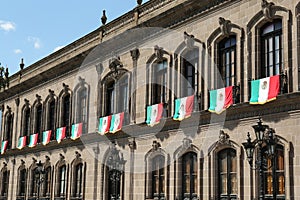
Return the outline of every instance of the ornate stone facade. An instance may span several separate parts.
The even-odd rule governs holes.
[[[277,148],[276,169],[271,172],[265,169],[264,190],[266,199],[300,199],[300,193],[297,189],[300,185],[300,181],[296,178],[300,170],[300,142],[298,135],[300,120],[300,69],[300,26],[299,1],[293,0],[248,0],[218,0],[208,1],[190,0],[151,0],[145,3],[137,1],[138,5],[131,11],[108,23],[104,11],[99,28],[67,46],[29,66],[25,66],[22,59],[19,72],[9,77],[9,87],[0,91],[1,119],[1,141],[8,141],[7,149],[0,157],[0,200],[9,199],[28,200],[37,198],[54,200],[97,199],[103,200],[116,199],[130,200],[151,199],[182,200],[241,199],[245,200],[258,199],[259,188],[257,173],[250,169],[242,143],[246,141],[248,132],[255,139],[253,128],[259,118],[275,130],[278,140]],[[278,74],[281,79],[281,90],[276,100],[262,105],[250,105],[251,81]],[[210,105],[210,90],[231,85],[235,87],[234,98],[238,100],[220,115],[208,112]],[[123,128],[115,133],[99,134],[99,118],[124,112]],[[194,95],[194,106],[191,116],[181,121],[173,121],[175,99]],[[147,106],[163,103],[162,120],[153,126],[146,126]],[[17,149],[20,136],[29,136],[35,133],[40,134],[38,143],[34,148],[25,147]],[[72,125],[82,123],[82,136],[78,139],[72,138]],[[42,132],[52,130],[53,137],[47,145],[42,144]],[[59,143],[56,138],[60,127],[66,127],[66,138]],[[39,162],[43,169],[39,172]]]

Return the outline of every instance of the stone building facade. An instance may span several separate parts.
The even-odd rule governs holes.
[[[94,199],[106,200],[111,199],[138,200],[143,199],[161,199],[184,200],[239,199],[243,200],[258,199],[261,194],[264,199],[282,199],[291,200],[300,198],[300,181],[296,178],[300,173],[300,142],[298,138],[300,107],[299,100],[300,76],[300,2],[296,0],[215,0],[209,1],[187,0],[151,0],[143,4],[139,0],[137,7],[120,17],[106,24],[105,16],[99,28],[26,68],[22,64],[19,72],[9,77],[9,86],[0,92],[1,116],[1,140],[8,146],[0,157],[0,200],[53,199],[57,200]],[[258,170],[252,169],[258,167],[257,159],[260,151],[255,150],[252,168],[248,163],[246,151],[242,144],[246,141],[248,132],[253,140],[255,134],[252,126],[257,124],[259,118],[270,127],[265,130],[269,135],[273,129],[276,135],[275,156],[262,156],[266,166],[261,177]],[[262,105],[250,105],[251,81],[274,75],[280,75],[280,93],[275,100]],[[210,105],[210,91],[233,85],[233,105],[220,114],[208,112]],[[99,134],[99,118],[124,112],[123,128],[115,133]],[[173,120],[176,99],[194,95],[193,111],[190,117],[181,121]],[[163,118],[155,126],[146,126],[147,106],[160,103],[163,107]],[[78,138],[71,138],[72,127],[77,124],[82,125],[82,135]],[[66,127],[66,138],[58,143],[55,132],[61,127]],[[43,131],[52,131],[49,144],[43,144]],[[31,149],[29,137],[37,133],[38,144]],[[18,143],[24,135],[27,140],[22,148],[18,149]],[[267,152],[267,147],[262,145],[262,153]]]

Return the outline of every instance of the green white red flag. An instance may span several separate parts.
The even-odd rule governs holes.
[[[191,116],[192,111],[193,113],[194,99],[194,95],[186,97],[182,98],[180,98],[175,100],[175,110],[174,114],[173,119],[176,120],[180,121]]]
[[[75,140],[81,137],[82,133],[82,125],[84,124],[80,123],[76,123],[78,124],[74,124],[72,125],[71,138],[73,140]]]
[[[150,105],[152,106],[147,106],[147,117],[146,122],[148,126],[153,126],[159,123],[162,117],[163,113],[163,103],[158,103],[160,104]]]
[[[120,113],[112,115],[110,128],[110,132],[113,133],[117,132],[117,131],[121,130],[124,116],[124,112],[123,112],[121,113]]]
[[[274,76],[273,76],[257,80],[255,80],[251,81],[251,93],[250,104],[263,104],[265,103],[276,99],[278,94],[279,94],[280,82],[280,76],[278,75]]]
[[[8,145],[8,141],[6,140],[4,141],[2,141],[1,148],[1,154],[4,154],[6,150]]]
[[[47,145],[50,141],[51,138],[52,130],[47,130],[49,131],[44,131],[43,134],[43,139],[42,143],[43,145]]]
[[[111,123],[111,119],[112,117],[111,115],[109,116],[101,117],[99,120],[99,125],[98,130],[99,134],[103,135],[109,132]]]
[[[210,104],[209,111],[212,112],[219,114],[221,113],[233,104],[233,86],[230,86],[228,87],[210,91]]]
[[[56,139],[59,144],[65,137],[66,129],[66,127],[60,127],[62,128],[58,128],[56,131]]]
[[[17,148],[20,149],[24,148],[26,145],[26,136],[23,136],[19,138]]]
[[[38,137],[38,133],[30,135],[30,139],[29,137],[30,141],[28,146],[31,148],[36,146],[37,145]]]

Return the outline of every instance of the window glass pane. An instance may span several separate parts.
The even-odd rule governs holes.
[[[233,194],[237,194],[237,178],[236,173],[234,173],[230,175],[231,185],[231,189],[230,193]]]
[[[272,24],[270,24],[264,28],[262,33],[263,35],[271,32],[274,31],[274,25]]]

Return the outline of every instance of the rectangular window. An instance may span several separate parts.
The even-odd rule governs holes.
[[[157,63],[155,63],[153,67],[152,82],[152,102],[151,104],[165,103],[167,99],[167,62],[165,59],[164,61]]]

